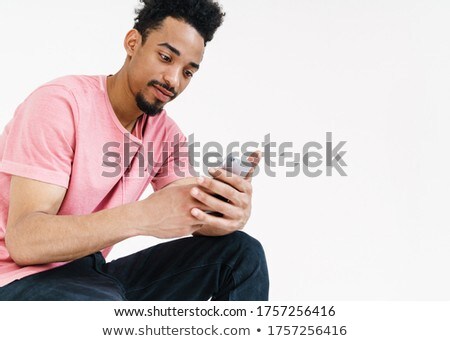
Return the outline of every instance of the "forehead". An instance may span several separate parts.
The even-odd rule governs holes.
[[[189,62],[195,62],[200,63],[204,53],[204,41],[202,37],[195,28],[183,21],[178,20],[168,16],[162,23],[161,27],[155,30],[150,31],[144,45],[144,49],[147,45],[153,49],[161,44],[167,43],[179,50],[181,54],[181,58],[189,59]]]

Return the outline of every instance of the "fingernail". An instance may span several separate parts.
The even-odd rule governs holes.
[[[209,168],[209,170],[208,170],[210,174],[215,175],[216,173],[220,173],[220,170],[217,168]]]
[[[197,178],[197,183],[202,184],[204,181],[204,177],[201,177]]]
[[[193,188],[191,191],[191,192],[193,195],[197,195],[199,192],[200,191],[196,188]]]

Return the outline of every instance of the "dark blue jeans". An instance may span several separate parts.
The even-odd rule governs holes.
[[[257,240],[242,232],[237,232],[221,237],[189,237],[160,244],[128,256],[106,263],[100,252],[74,261],[63,266],[23,278],[0,288],[0,300],[68,300],[73,301],[84,300],[140,300],[163,301],[214,300],[268,300],[269,279],[265,256],[262,246]]]

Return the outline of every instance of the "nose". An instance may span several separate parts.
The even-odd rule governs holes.
[[[180,83],[179,71],[177,67],[171,67],[166,69],[163,75],[163,79],[166,84],[169,88],[173,88],[176,93],[179,89]]]

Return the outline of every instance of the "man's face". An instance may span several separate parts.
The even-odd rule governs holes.
[[[172,100],[184,91],[193,76],[198,69],[203,57],[204,49],[204,39],[191,25],[168,16],[163,22],[160,29],[150,31],[144,44],[142,46],[142,37],[136,32],[137,39],[134,50],[129,53],[129,62],[127,66],[128,80],[131,92],[135,97],[137,106],[146,114],[153,116],[161,112],[165,104]]]

